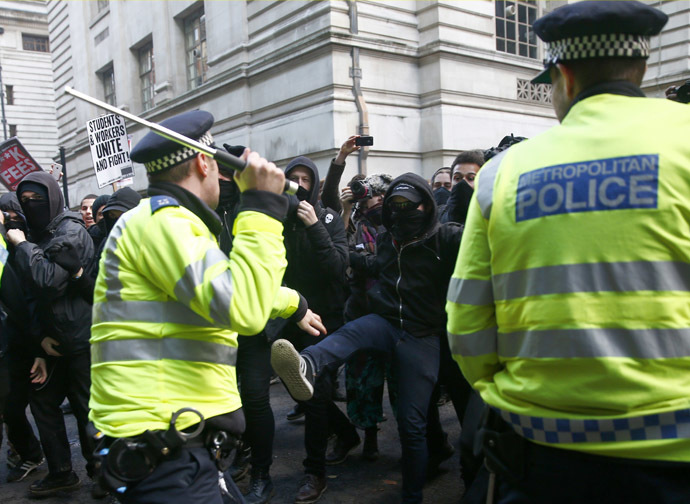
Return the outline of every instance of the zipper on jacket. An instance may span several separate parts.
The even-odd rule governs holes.
[[[399,285],[402,277],[401,258],[401,254],[404,247],[402,245],[398,252],[398,258],[399,276],[396,282],[396,291],[398,295],[399,299],[399,312],[400,328],[403,329],[402,307],[402,300],[399,289]]]
[[[399,276],[396,282],[396,291],[398,295],[399,301],[399,312],[400,328],[404,330],[403,323],[403,315],[402,317],[403,304],[402,297],[400,293],[399,286],[402,277],[401,256],[402,252],[407,246],[412,245],[419,242],[425,238],[420,238],[418,239],[400,246],[398,253],[398,258]],[[435,257],[440,260],[439,256]],[[394,248],[398,248],[394,246]]]

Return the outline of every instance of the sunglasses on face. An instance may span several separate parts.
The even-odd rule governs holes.
[[[396,202],[389,202],[389,206],[392,211],[399,212],[404,212],[413,210],[417,208],[418,204],[411,201],[400,201]]]

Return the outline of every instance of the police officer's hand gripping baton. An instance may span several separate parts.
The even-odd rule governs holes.
[[[210,156],[218,163],[219,169],[227,176],[232,177],[234,171],[241,171],[247,166],[246,162],[237,157],[232,155],[224,150],[214,148],[187,137],[158,124],[146,120],[106,103],[66,86],[65,92],[75,97],[116,114],[148,128],[157,134],[181,145]],[[299,186],[294,182],[286,180],[284,192],[291,194],[295,194]]]

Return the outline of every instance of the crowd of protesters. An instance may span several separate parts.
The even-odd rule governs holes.
[[[427,181],[412,175],[395,178],[389,174],[356,175],[348,184],[341,184],[347,156],[359,150],[353,135],[345,141],[321,181],[317,165],[304,155],[293,159],[285,168],[286,177],[301,186],[296,196],[289,196],[289,213],[283,229],[288,262],[283,284],[299,291],[314,312],[320,315],[327,332],[316,338],[303,332],[290,320],[271,321],[260,335],[240,336],[237,371],[248,426],[229,472],[236,481],[250,474],[249,494],[244,497],[248,503],[268,502],[275,491],[270,476],[275,424],[268,390],[274,373],[270,364],[270,344],[278,338],[290,338],[301,350],[325,338],[344,324],[378,311],[376,294],[381,275],[398,275],[394,272],[376,271],[377,248],[382,234],[426,236],[425,241],[432,243],[441,223],[452,230],[445,268],[425,267],[415,259],[410,261],[410,291],[419,298],[420,331],[444,334],[443,293],[449,279],[474,178],[485,160],[482,150],[462,152],[449,168],[441,168]],[[28,175],[14,192],[0,198],[9,253],[3,285],[2,314],[2,402],[8,442],[9,482],[22,481],[46,462],[48,475],[30,484],[30,494],[44,496],[78,487],[79,481],[73,466],[62,410],[75,414],[88,475],[93,477],[93,441],[87,433],[90,378],[89,341],[94,284],[105,242],[118,217],[138,204],[142,196],[127,186],[110,195],[84,195],[77,213],[67,210],[57,181],[47,172]],[[347,415],[333,402],[338,396],[338,368],[333,369],[320,394],[307,401],[297,401],[288,419],[305,418],[305,477],[298,487],[296,502],[314,502],[326,488],[326,466],[342,463],[361,442],[358,429],[364,432],[363,459],[373,461],[378,457],[377,431],[384,418],[382,404],[386,381],[393,412],[404,411],[400,424],[401,439],[415,438],[416,455],[404,451],[404,460],[415,461],[411,471],[419,472],[420,486],[427,472],[433,474],[455,451],[440,425],[437,405],[441,385],[449,392],[460,422],[470,391],[445,345],[432,349],[430,360],[441,362],[440,371],[428,376],[429,390],[401,388],[410,373],[400,373],[399,363],[380,352],[363,352],[345,363]],[[401,229],[406,223],[392,221],[389,190],[401,184],[410,185],[426,209],[417,229]],[[221,176],[218,214],[224,226],[218,238],[223,251],[229,254],[232,247],[232,228],[240,196],[234,181]],[[437,281],[433,301],[423,284]],[[27,404],[34,418],[37,434],[26,417]],[[240,155],[244,147],[225,145],[229,152]],[[409,414],[410,406],[420,415],[415,421]],[[94,496],[106,494],[96,486]],[[437,274],[424,280],[436,268]]]

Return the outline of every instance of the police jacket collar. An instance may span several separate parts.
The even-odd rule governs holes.
[[[162,195],[174,197],[182,206],[186,208],[199,217],[214,235],[218,236],[222,229],[222,224],[217,214],[205,203],[193,194],[180,186],[176,184],[168,182],[154,182],[149,185],[148,192],[149,196],[157,196]]]
[[[569,108],[568,112],[579,102],[587,98],[600,94],[613,94],[631,97],[646,97],[642,90],[634,84],[628,81],[609,81],[593,85],[580,92],[574,99]]]

